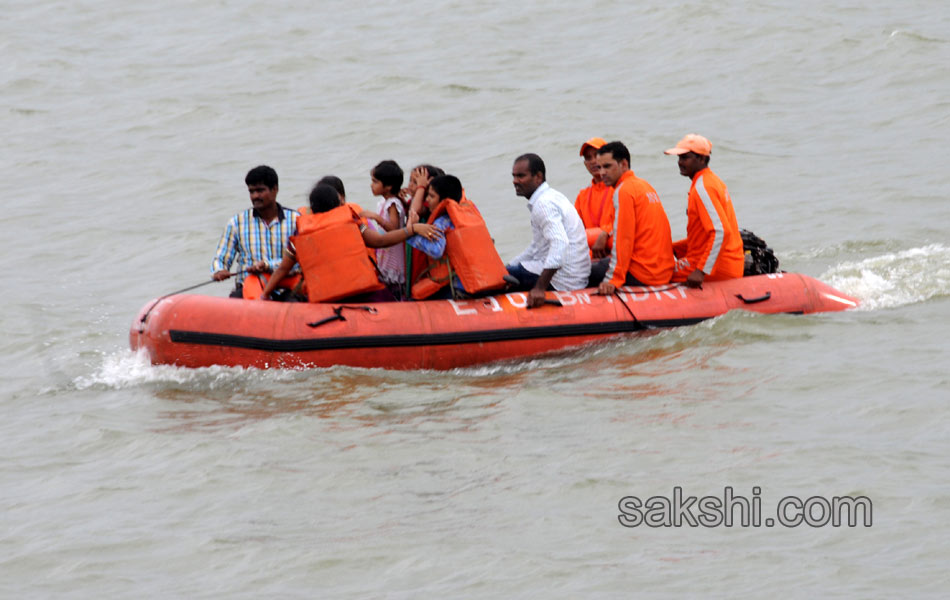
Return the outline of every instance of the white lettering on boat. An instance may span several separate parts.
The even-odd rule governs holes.
[[[477,314],[477,310],[473,308],[463,308],[464,305],[470,304],[466,301],[447,300],[455,311],[456,315],[460,316],[465,315]]]
[[[508,306],[517,309],[526,309],[528,305],[528,297],[526,293],[520,292],[513,292],[498,296],[490,296],[471,301],[461,300],[448,300],[456,315],[461,316],[475,315],[481,312],[502,312],[506,310],[506,300]],[[650,300],[663,301],[686,299],[687,294],[684,286],[640,286],[619,288],[614,292],[622,302],[627,303],[631,301],[638,302]],[[597,304],[589,292],[579,290],[577,291],[554,291],[553,296],[564,306],[576,306],[586,304]],[[613,295],[602,296],[595,293],[596,298],[601,298],[608,303],[614,303]]]
[[[576,304],[578,300],[576,296],[569,292],[555,291],[554,294],[556,298],[560,301],[562,305],[566,306],[570,306]]]
[[[527,295],[520,292],[514,293],[509,293],[505,295],[511,305],[517,308],[527,308]],[[515,298],[519,296],[520,300],[516,301]]]
[[[637,302],[646,300],[650,298],[651,293],[655,296],[657,300],[663,300],[663,295],[674,300],[683,299],[687,298],[684,286],[676,286],[672,288],[668,286],[656,287],[658,286],[645,286],[643,287],[625,287],[621,289],[631,294],[632,299]],[[618,289],[618,293],[621,293]]]
[[[498,312],[503,310],[501,305],[495,297],[489,296],[484,304],[486,306],[490,306],[493,312]]]

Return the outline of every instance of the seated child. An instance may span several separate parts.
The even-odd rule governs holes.
[[[403,202],[398,196],[403,180],[403,171],[395,161],[383,160],[371,172],[371,190],[374,196],[379,197],[376,213],[363,212],[363,215],[379,224],[383,232],[390,232],[398,230],[406,226],[406,211]],[[394,245],[376,249],[376,259],[381,281],[386,284],[397,298],[401,298],[403,285],[405,281],[405,247],[402,241]]]
[[[505,286],[506,268],[498,255],[483,219],[475,206],[466,198],[460,181],[452,175],[434,177],[429,184],[426,199],[426,207],[430,214],[427,221],[443,232],[443,236],[428,240],[416,235],[406,243],[426,254],[428,264],[412,284],[412,299],[441,299],[483,294],[499,290]]]

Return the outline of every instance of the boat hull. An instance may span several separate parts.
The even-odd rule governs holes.
[[[194,295],[176,295],[147,303],[131,325],[129,342],[133,350],[145,349],[152,363],[194,367],[217,365],[265,368],[308,368],[341,365],[398,369],[449,369],[508,359],[532,357],[636,331],[689,325],[738,309],[767,313],[811,313],[843,310],[857,306],[857,301],[821,282],[800,274],[780,273],[705,284],[701,290],[678,285],[621,288],[614,296],[599,296],[592,290],[548,293],[549,305],[528,310],[526,293],[509,293],[480,299],[345,305],[340,303],[315,304],[262,302]]]

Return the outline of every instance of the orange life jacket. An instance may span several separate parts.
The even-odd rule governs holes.
[[[365,225],[367,220],[359,216],[363,210],[362,206],[352,203],[344,203],[343,205],[351,208],[354,212],[359,222]],[[297,209],[301,216],[312,215],[312,209],[308,206],[302,206]],[[376,249],[367,247],[367,255],[375,265],[376,255]]]
[[[430,269],[412,287],[412,298],[419,300],[429,297],[449,283],[449,264],[467,293],[475,294],[504,287],[507,270],[496,250],[485,223],[477,208],[463,195],[461,203],[450,199],[442,202],[430,216],[428,220],[430,224],[446,212],[455,227],[445,233],[446,246],[444,258],[436,260],[429,258]]]
[[[259,300],[262,293],[270,277],[270,274],[258,275],[260,274],[248,274],[243,282],[242,293],[242,297],[247,300]],[[302,279],[301,274],[296,274],[285,277],[278,282],[278,287],[287,288],[293,290],[301,283]]]
[[[380,290],[385,287],[378,279],[376,268],[369,256],[359,228],[359,206],[347,204],[324,213],[300,215],[297,222],[297,235],[291,237],[306,284],[309,302],[325,302],[367,292]]]

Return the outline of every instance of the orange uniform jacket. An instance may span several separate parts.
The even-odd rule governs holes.
[[[725,184],[707,167],[694,175],[688,198],[687,217],[687,238],[674,243],[674,250],[678,259],[673,281],[684,281],[693,270],[699,269],[706,273],[706,280],[719,280],[743,277],[744,267],[744,249],[732,202]]]
[[[592,181],[591,185],[578,193],[575,203],[575,207],[588,232],[588,244],[591,248],[602,230],[610,236],[613,232],[615,213],[612,200],[613,188],[601,182]],[[612,247],[613,238],[608,236],[607,249]]]
[[[614,228],[614,245],[605,280],[617,287],[623,286],[628,272],[643,284],[656,285],[668,283],[674,270],[674,259],[669,221],[657,193],[649,183],[635,176],[632,170],[628,170],[618,180],[613,197],[613,202],[617,216]]]

